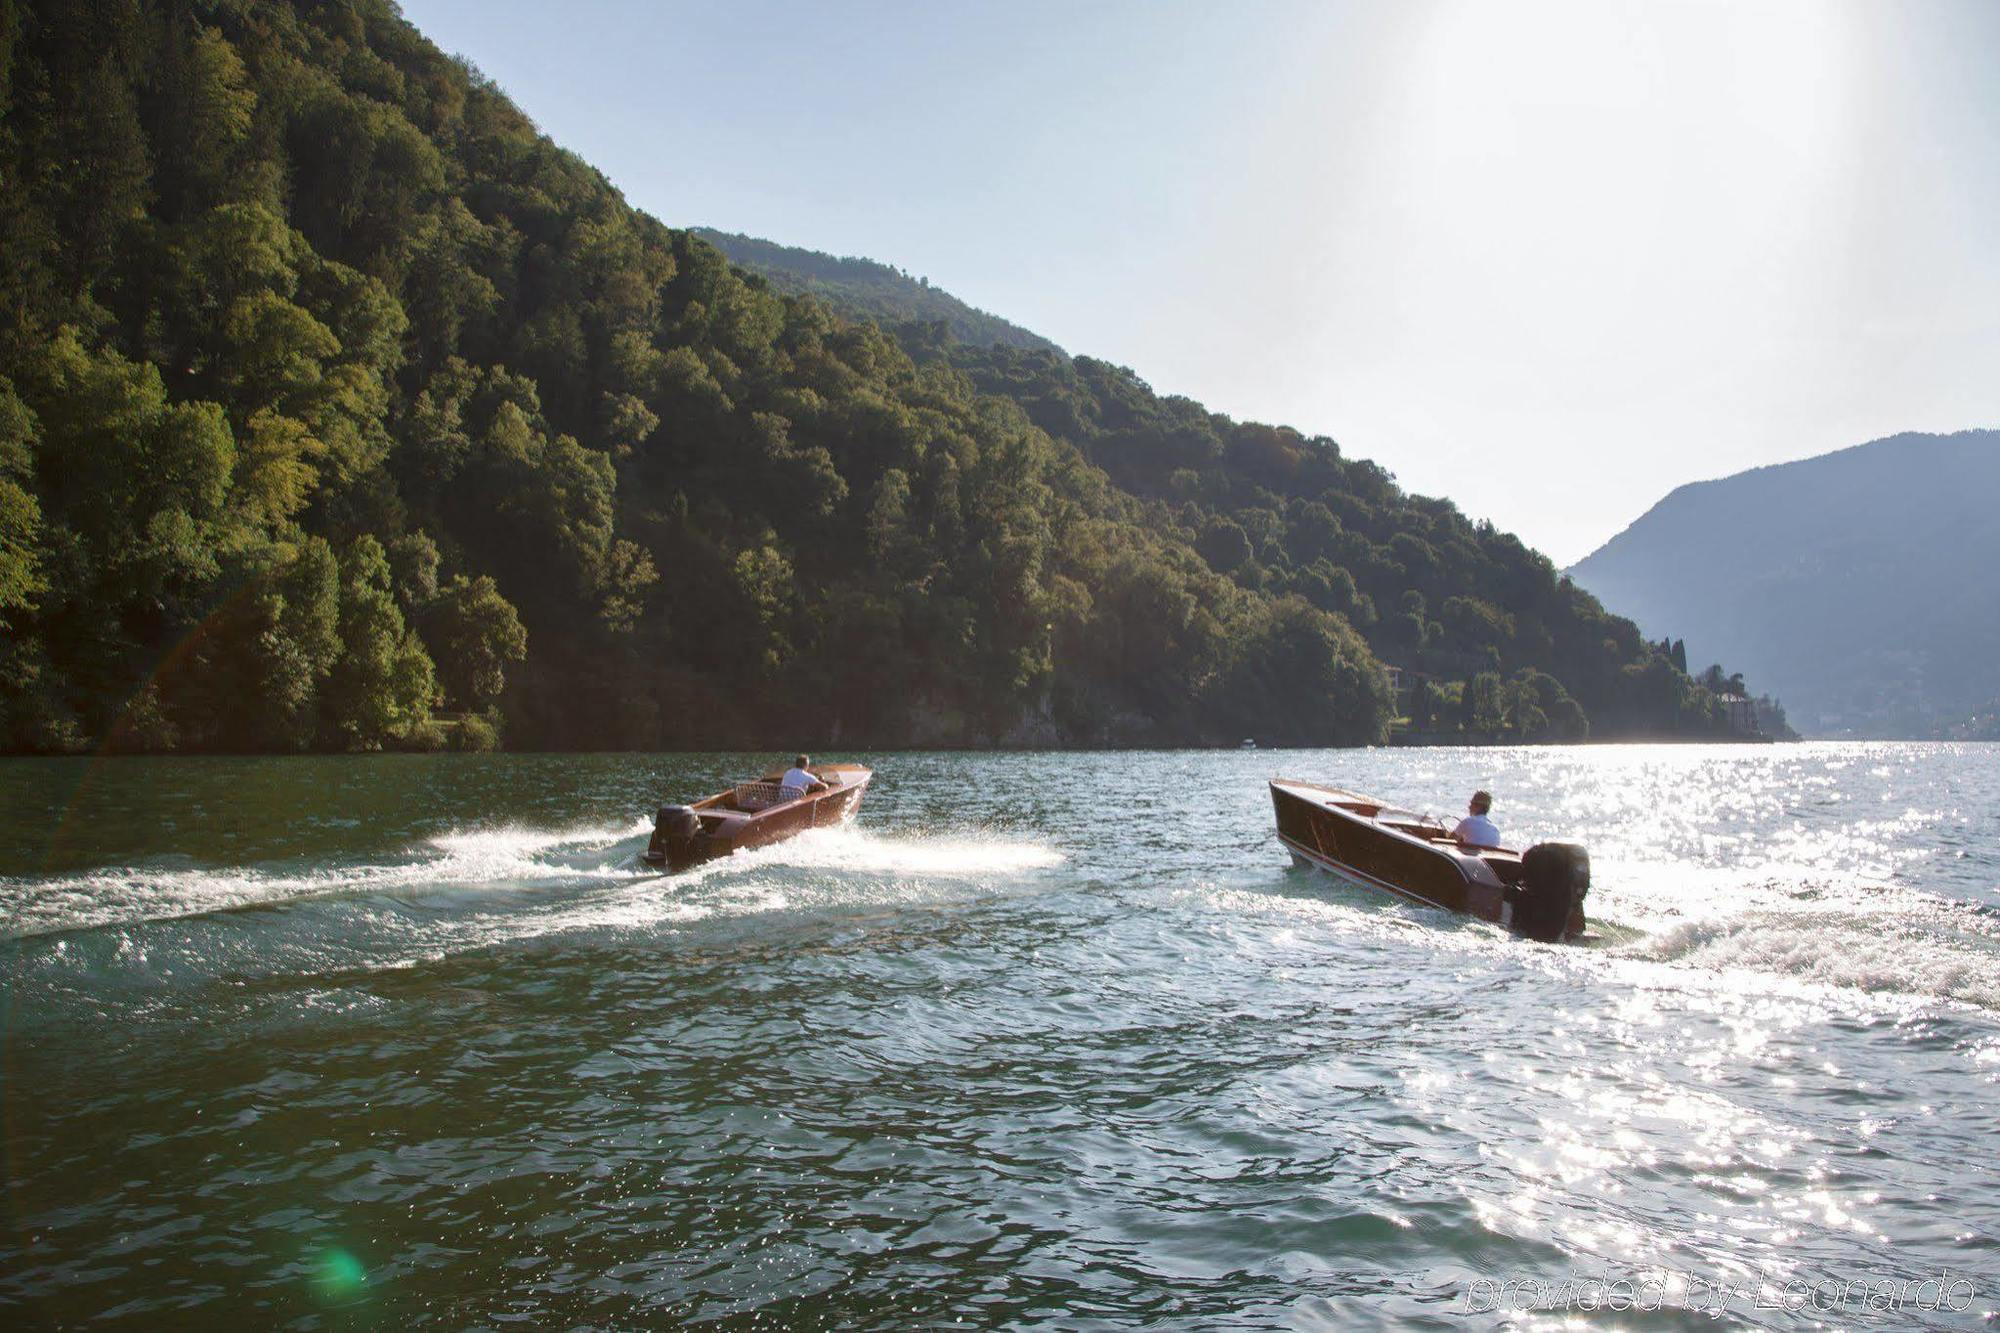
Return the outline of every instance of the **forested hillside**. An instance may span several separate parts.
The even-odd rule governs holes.
[[[919,361],[947,363],[969,375],[980,390],[1016,400],[1047,433],[1074,444],[1120,488],[1149,502],[1184,534],[1211,568],[1257,595],[1300,597],[1357,625],[1377,655],[1420,681],[1406,702],[1414,729],[1530,739],[1699,734],[1724,730],[1711,695],[1673,664],[1665,645],[1649,645],[1630,621],[1613,616],[1514,536],[1467,519],[1450,500],[1408,494],[1376,463],[1344,456],[1336,442],[1280,427],[1234,421],[1185,398],[1159,397],[1130,370],[1085,357],[946,344],[934,328],[903,330]]]
[[[721,237],[733,259],[777,285],[800,289],[835,266],[869,264],[877,279],[864,298],[836,284],[822,292],[841,313],[890,326],[919,365],[947,364],[968,373],[979,390],[1014,401],[1049,435],[1076,448],[1125,492],[1148,501],[1150,521],[1167,525],[1239,586],[1264,595],[1298,595],[1359,627],[1378,656],[1401,667],[1410,688],[1402,702],[1412,729],[1489,737],[1570,738],[1629,735],[1696,735],[1722,731],[1712,697],[1623,618],[1611,616],[1512,536],[1468,520],[1448,501],[1407,495],[1376,464],[1344,458],[1335,442],[1279,427],[1235,422],[1184,398],[1162,398],[1130,370],[1012,339],[928,315],[928,302],[950,296],[888,267],[740,237]]]
[[[425,42],[385,0],[316,4],[0,3],[0,714],[0,742],[13,749],[360,749],[451,744],[583,747],[1378,740],[1395,704],[1358,622],[1385,653],[1465,680],[1464,724],[1545,733],[1703,731],[1714,721],[1707,694],[1514,539],[1466,523],[1447,503],[1403,497],[1377,468],[1280,429],[1234,424],[1148,393],[1128,373],[1043,351],[951,346],[938,328],[898,339],[734,270],[716,248],[632,210],[596,171],[548,142],[494,86]]]
[[[693,228],[694,235],[718,247],[733,262],[764,276],[778,292],[819,296],[848,317],[867,319],[886,327],[907,322],[942,322],[955,340],[976,345],[1001,344],[1028,349],[1057,350],[1052,342],[997,316],[975,308],[945,290],[888,265],[867,258],[841,257],[707,228]]]
[[[2000,528],[1991,511],[2000,487],[2000,430],[1943,435],[1903,434],[1830,454],[1680,487],[1575,568],[1575,578],[1646,625],[1681,635],[1698,658],[1721,654],[1784,696],[1794,723],[1809,734],[1926,738],[1950,733],[2000,692],[2000,586],[1988,574],[2000,560]]]

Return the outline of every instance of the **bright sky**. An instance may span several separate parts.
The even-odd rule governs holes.
[[[1288,424],[1388,466],[1413,491],[1444,494],[1570,564],[1683,482],[1831,450],[1900,431],[2000,426],[2000,4],[1845,0],[1651,0],[1188,2],[1136,0],[772,4],[749,0],[404,0],[404,11],[434,42],[477,63],[555,139],[602,169],[631,201],[672,225],[705,225],[896,265],[980,307],[1235,417]]]

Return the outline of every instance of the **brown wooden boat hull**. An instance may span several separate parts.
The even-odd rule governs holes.
[[[1523,854],[1507,849],[1465,849],[1456,844],[1440,824],[1398,812],[1359,794],[1293,780],[1273,779],[1270,784],[1278,835],[1295,859],[1349,882],[1412,901],[1474,916],[1528,934],[1516,916],[1524,890]],[[1568,905],[1558,918],[1562,938],[1573,937],[1586,929],[1578,892],[1577,905]],[[1587,890],[1587,858],[1583,859],[1582,884]],[[1558,924],[1550,923],[1545,934],[1554,938]]]
[[[700,821],[700,833],[685,837],[675,836],[664,819],[670,807],[663,810],[643,858],[649,865],[677,873],[736,852],[778,843],[814,828],[834,827],[850,821],[858,811],[873,772],[858,765],[828,765],[810,770],[830,784],[827,789],[751,812],[732,808],[733,788],[686,807],[686,811]]]

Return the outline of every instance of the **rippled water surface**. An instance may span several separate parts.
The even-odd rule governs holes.
[[[1994,747],[1850,746],[855,756],[878,770],[857,824],[665,878],[637,872],[651,807],[750,774],[768,755],[0,762],[0,1088],[9,1228],[0,1238],[0,1321],[271,1326],[1014,1323],[1283,1327],[1530,1321],[1627,1288],[1646,1326],[1991,1326],[2000,1291],[2000,759]],[[1441,814],[1488,785],[1511,843],[1564,836],[1592,849],[1591,943],[1543,947],[1290,868],[1272,833],[1265,778],[1323,778]]]

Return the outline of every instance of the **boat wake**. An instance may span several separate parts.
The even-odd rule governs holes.
[[[237,911],[285,907],[314,900],[381,895],[428,903],[436,912],[463,903],[489,928],[476,932],[488,941],[591,926],[634,928],[713,915],[777,909],[859,896],[884,900],[920,897],[930,882],[991,886],[1003,879],[1059,864],[1063,854],[1047,847],[973,835],[880,835],[847,828],[812,831],[790,841],[713,861],[681,875],[661,876],[637,860],[652,825],[642,820],[627,825],[592,825],[553,830],[509,825],[456,829],[423,840],[392,860],[315,869],[287,865],[214,868],[172,863],[102,869],[66,875],[0,879],[0,939],[125,926]],[[537,898],[524,905],[512,895],[533,890]]]
[[[1316,873],[1289,873],[1275,891],[1203,887],[1190,891],[1224,913],[1252,913],[1268,922],[1328,925],[1345,937],[1370,937],[1398,949],[1419,941],[1425,949],[1451,953],[1500,951],[1554,969],[1638,966],[1648,986],[1676,976],[1689,985],[1794,991],[1813,988],[1918,1004],[1945,1000],[2000,1012],[2000,911],[1947,898],[1888,879],[1766,867],[1751,873],[1710,868],[1608,863],[1586,904],[1590,932],[1580,941],[1521,952],[1521,944],[1485,923],[1345,885]]]
[[[1919,1000],[1951,1000],[2000,1011],[2000,922],[1977,907],[1891,882],[1800,874],[1704,886],[1669,914],[1647,915],[1620,926],[1618,906],[1606,904],[1614,956],[1694,967],[1731,977],[1762,976],[1782,981]]]
[[[619,895],[618,905],[602,907],[636,925],[647,919],[648,903],[676,920],[780,912],[799,913],[921,904],[1016,891],[1033,883],[1032,874],[1064,863],[1064,854],[1044,845],[962,834],[878,834],[849,827],[813,830],[778,844],[742,851],[675,875],[654,875],[643,892]]]
[[[1936,923],[1873,927],[1844,914],[1824,913],[1750,913],[1731,918],[1690,921],[1646,937],[1623,948],[1627,956],[1691,965],[1722,973],[1757,973],[1802,982],[1876,994],[1959,1001],[2000,1011],[2000,944],[1987,935]]]
[[[719,864],[778,865],[851,873],[957,878],[994,876],[1049,868],[1065,862],[1064,854],[1048,846],[977,835],[885,835],[849,828],[813,830],[787,842],[748,853]]]
[[[415,845],[406,855],[388,861],[311,869],[288,865],[201,867],[184,862],[108,868],[48,877],[0,878],[0,938],[136,924],[228,911],[275,906],[328,896],[474,886],[531,887],[589,879],[630,878],[630,852],[608,858],[606,853],[642,839],[651,825],[642,822],[624,826],[586,826],[557,830],[505,827],[449,831]]]

